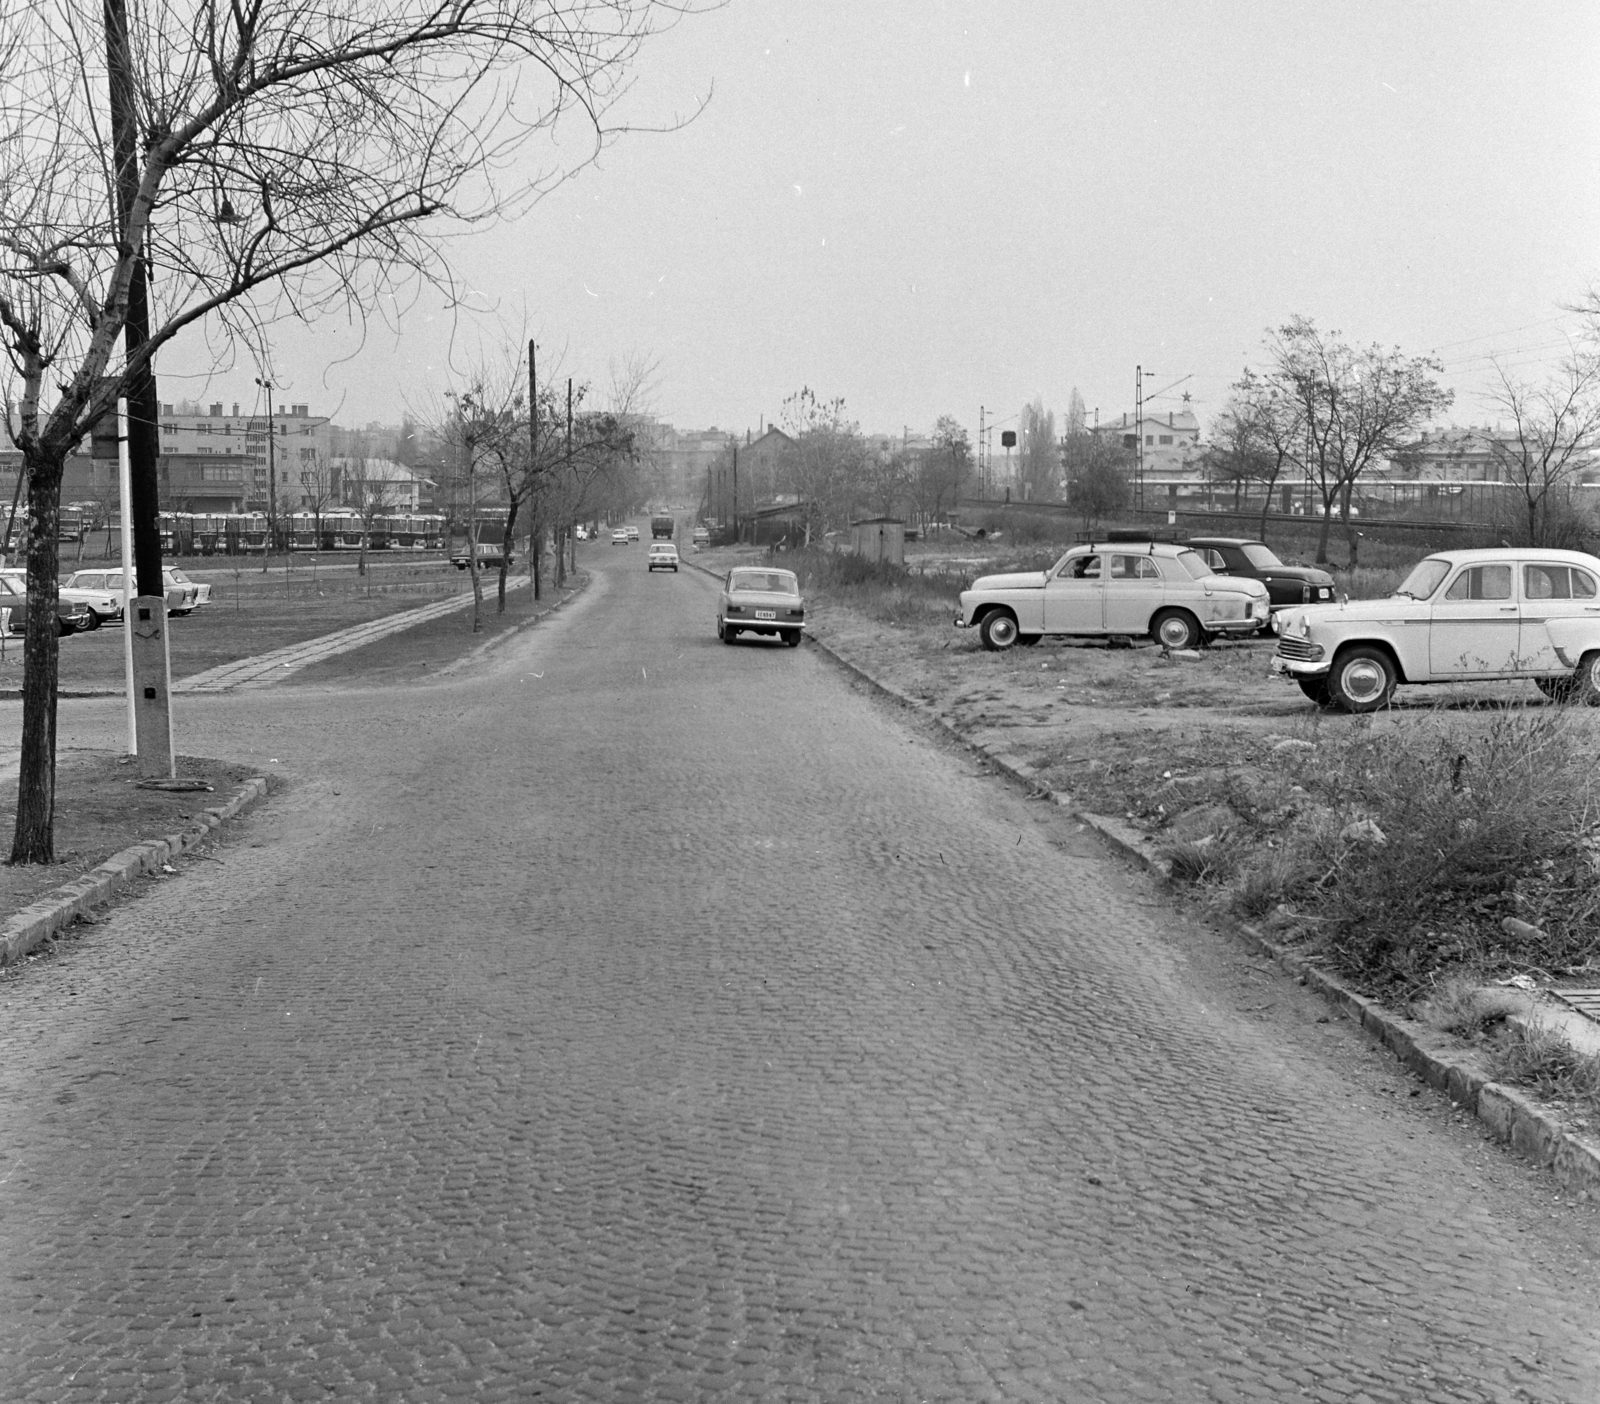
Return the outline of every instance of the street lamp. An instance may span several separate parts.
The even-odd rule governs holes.
[[[276,508],[275,497],[275,457],[273,383],[268,379],[256,377],[254,382],[266,392],[267,408],[268,461],[268,492],[267,537],[263,554],[263,570],[267,570],[267,558],[275,537]]]

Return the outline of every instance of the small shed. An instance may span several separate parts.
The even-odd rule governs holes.
[[[859,557],[878,562],[888,562],[903,567],[905,562],[905,522],[900,519],[881,517],[851,522],[851,530],[853,550]]]

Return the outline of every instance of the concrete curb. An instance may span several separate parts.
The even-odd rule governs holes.
[[[204,810],[200,826],[128,847],[76,880],[59,887],[7,919],[0,929],[0,966],[13,965],[79,917],[110,900],[119,889],[143,873],[157,870],[173,857],[197,846],[222,824],[268,793],[269,783],[265,776],[247,780],[226,803]]]
[[[1400,1017],[1344,985],[1299,952],[1269,940],[1251,926],[1210,918],[1227,926],[1387,1048],[1414,1075],[1477,1117],[1503,1142],[1541,1168],[1548,1168],[1562,1185],[1600,1199],[1600,1148],[1565,1129],[1557,1118],[1516,1089],[1490,1081],[1475,1064],[1463,1060],[1461,1044],[1421,1023]],[[879,680],[812,634],[809,640],[846,671],[884,696],[922,713],[963,746],[985,758],[999,770],[1066,809],[1113,847],[1163,880],[1170,880],[1169,869],[1146,834],[1117,820],[1077,809],[1069,796],[1043,785],[1033,767],[1001,749],[965,737],[932,705]]]

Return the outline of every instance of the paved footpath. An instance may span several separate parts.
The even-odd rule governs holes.
[[[639,552],[590,553],[587,594],[457,679],[388,691],[294,687],[208,697],[181,712],[184,750],[276,760],[288,783],[213,860],[189,863],[49,961],[0,984],[0,1398],[22,1400],[1045,1400],[1594,1401],[1600,1394],[1600,1278],[1592,1213],[1552,1201],[1549,1181],[1483,1142],[1311,999],[1218,938],[1173,916],[1149,881],[851,684],[816,651],[713,639],[713,583],[691,572],[647,577]],[[63,745],[116,735],[116,702],[63,703]]]

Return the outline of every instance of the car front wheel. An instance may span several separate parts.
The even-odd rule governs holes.
[[[1200,641],[1202,632],[1198,623],[1193,616],[1182,610],[1163,610],[1151,620],[1150,635],[1155,642],[1169,649],[1193,649]]]
[[[1296,681],[1302,693],[1319,707],[1325,708],[1332,705],[1327,678],[1297,678]]]
[[[1341,652],[1335,660],[1328,682],[1329,697],[1335,706],[1350,713],[1365,713],[1377,710],[1389,704],[1398,680],[1394,665],[1382,650],[1368,646],[1356,646]]]
[[[979,627],[980,640],[984,648],[991,651],[1000,651],[1008,649],[1018,642],[1019,634],[1017,622],[1012,614],[1004,610],[994,610],[985,616]]]

